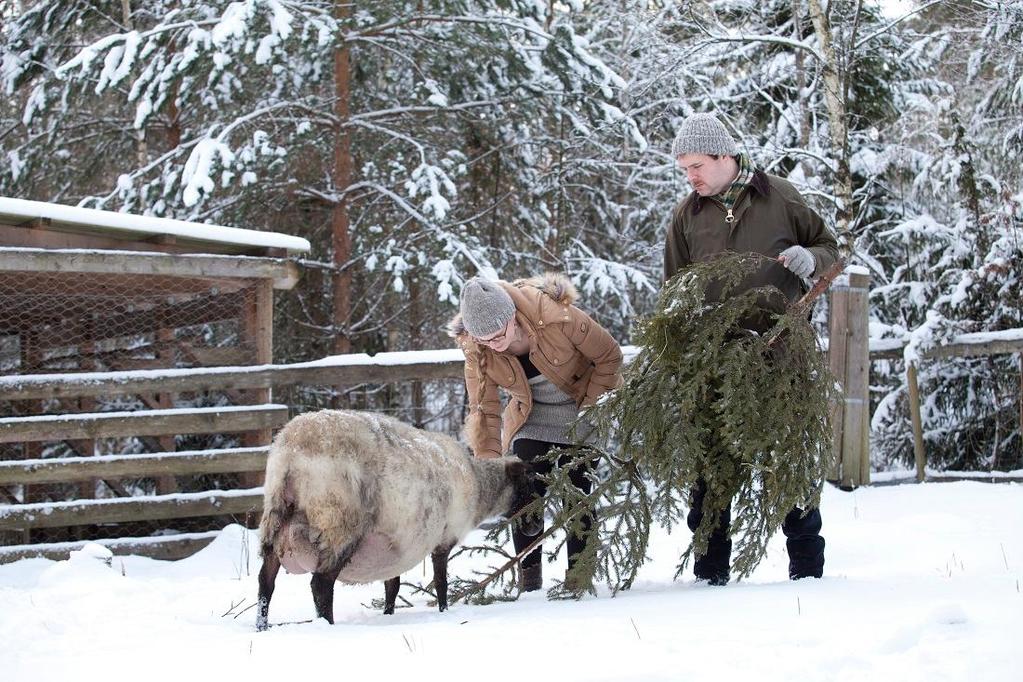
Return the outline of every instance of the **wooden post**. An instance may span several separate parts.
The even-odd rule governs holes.
[[[20,346],[21,354],[20,371],[25,374],[38,373],[42,371],[40,367],[42,358],[40,333],[33,330],[23,330],[20,337]],[[23,490],[22,502],[27,504],[45,500],[45,487],[24,485]],[[40,459],[42,454],[42,442],[25,442],[23,446],[22,455],[23,459]],[[30,415],[43,414],[44,400],[33,400],[27,404],[26,412]],[[23,544],[28,544],[39,537],[33,538],[32,530],[25,528],[21,540]]]
[[[843,393],[832,405],[831,416],[833,431],[833,453],[827,474],[828,480],[836,481],[840,480],[840,466],[842,458],[842,445],[844,426],[844,404],[843,399],[847,383],[846,370],[846,361],[848,334],[848,277],[846,276],[830,289],[829,348],[829,367]]]
[[[254,351],[253,364],[264,365],[272,363],[273,324],[273,291],[272,280],[262,279],[255,282],[253,300],[245,312],[245,338],[253,344]],[[268,445],[272,439],[272,431],[268,429],[243,434],[242,444],[248,447]],[[245,401],[250,404],[265,404],[271,402],[271,390],[267,388],[259,388],[245,392]],[[246,487],[256,487],[263,484],[263,472],[249,472],[241,474],[241,484]]]
[[[916,469],[916,477],[918,482],[923,482],[925,477],[926,458],[924,448],[922,429],[922,419],[917,371],[915,363],[907,363],[906,371],[911,421],[913,436],[914,453]]]
[[[869,384],[868,319],[869,274],[865,268],[850,266],[845,277],[837,280],[831,291],[831,318],[829,326],[829,365],[840,384],[843,393],[833,410],[834,446],[834,459],[829,471],[829,478],[838,482],[840,486],[850,488],[869,483]]]
[[[161,368],[174,368],[176,364],[175,337],[174,329],[161,326],[154,335],[154,340],[156,347],[157,366]],[[168,494],[178,491],[177,479],[172,475],[162,475],[156,479],[157,489],[157,494]],[[154,407],[165,409],[174,408],[174,398],[172,394],[167,392],[159,392],[154,395]],[[164,435],[157,438],[163,452],[174,452],[176,448],[176,439],[174,435]]]

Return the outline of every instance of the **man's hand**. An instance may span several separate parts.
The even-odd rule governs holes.
[[[778,257],[779,262],[796,275],[803,278],[809,278],[813,274],[816,267],[816,262],[812,253],[807,249],[798,245],[794,245],[781,252]]]

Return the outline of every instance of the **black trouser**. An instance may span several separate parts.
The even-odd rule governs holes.
[[[558,444],[528,439],[516,439],[513,445],[513,453],[525,462],[531,463],[534,472],[541,475],[548,475],[552,469],[552,462],[543,458],[549,450]],[[586,534],[592,526],[593,520],[592,511],[580,516],[580,525],[583,535],[569,534],[566,543],[567,547],[569,570],[573,567],[576,556],[585,548]],[[569,470],[569,480],[587,495],[591,489],[591,483],[586,474],[588,467],[584,464]],[[514,546],[517,554],[527,548],[537,537],[522,534],[517,527],[513,530]],[[521,564],[523,568],[539,565],[542,555],[542,547],[538,547],[522,559]],[[534,484],[534,494],[539,497],[545,497],[547,490],[546,484],[537,478]],[[561,456],[556,464],[559,468],[569,465],[572,458],[567,454]]]
[[[782,527],[789,558],[789,579],[812,577],[820,578],[823,572],[825,540],[820,534],[822,521],[819,509],[811,509],[804,515],[802,509],[794,508],[785,516]],[[706,554],[696,557],[694,563],[694,573],[698,579],[703,579],[713,582],[726,582],[730,571],[730,556],[732,545],[729,535],[731,511],[729,506],[721,512],[718,528],[710,535]],[[704,518],[702,507],[706,490],[705,482],[700,480],[691,492],[687,524],[694,533]]]

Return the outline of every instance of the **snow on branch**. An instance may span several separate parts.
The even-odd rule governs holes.
[[[776,44],[807,52],[821,64],[825,63],[823,56],[816,48],[805,42],[779,36],[767,34],[746,35],[739,32],[733,35],[727,35],[705,31],[708,40],[717,43],[750,43],[755,42]]]

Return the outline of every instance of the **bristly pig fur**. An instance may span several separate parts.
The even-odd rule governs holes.
[[[260,531],[264,562],[260,577],[260,605],[257,627],[267,627],[266,614],[277,571],[283,565],[289,573],[313,573],[313,591],[318,615],[332,622],[333,581],[361,583],[395,578],[421,562],[425,556],[443,551],[445,567],[447,551],[486,518],[508,514],[526,489],[524,465],[515,458],[488,460],[472,458],[465,447],[446,435],[418,429],[386,416],[364,412],[326,410],[294,417],[275,438],[267,460],[263,512]]]

